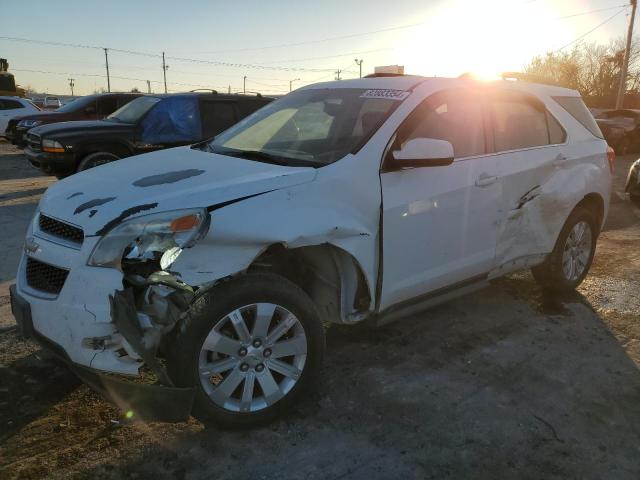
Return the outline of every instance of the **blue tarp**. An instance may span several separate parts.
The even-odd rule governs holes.
[[[141,141],[151,144],[176,143],[187,143],[201,140],[201,122],[197,96],[173,96],[165,98],[156,104],[143,120],[141,125],[142,129]]]

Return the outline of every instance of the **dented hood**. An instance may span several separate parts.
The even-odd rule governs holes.
[[[309,167],[287,167],[195,150],[188,147],[180,147],[128,158],[79,173],[56,183],[47,190],[40,203],[40,208],[43,213],[82,227],[86,235],[102,234],[106,226],[134,216],[184,208],[211,207],[234,200],[312,181],[317,171]]]

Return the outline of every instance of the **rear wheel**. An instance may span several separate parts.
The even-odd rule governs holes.
[[[96,152],[86,156],[80,163],[77,170],[78,172],[82,171],[114,161],[119,159],[120,157],[112,153],[108,152]]]
[[[192,414],[205,423],[212,423],[229,428],[251,427],[265,423],[288,411],[292,404],[317,380],[324,351],[324,332],[314,304],[304,291],[283,277],[271,274],[249,274],[216,287],[194,305],[186,321],[169,347],[168,358],[168,373],[177,385],[197,389]]]
[[[596,218],[589,210],[579,207],[574,210],[567,220],[558,238],[553,251],[547,258],[544,263],[532,269],[533,276],[541,286],[556,290],[571,290],[576,288],[583,280],[587,274],[593,259],[599,228]]]

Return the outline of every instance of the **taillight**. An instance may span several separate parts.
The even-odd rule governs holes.
[[[611,174],[612,173],[613,174],[615,170],[615,161],[616,155],[614,150],[612,147],[608,146],[607,151],[607,158]]]

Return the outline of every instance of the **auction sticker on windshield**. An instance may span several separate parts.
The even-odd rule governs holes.
[[[404,100],[411,93],[402,90],[392,89],[371,89],[366,91],[359,96],[362,98],[370,98],[400,100]]]

